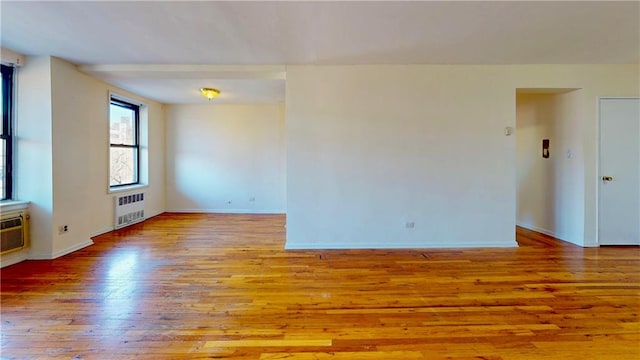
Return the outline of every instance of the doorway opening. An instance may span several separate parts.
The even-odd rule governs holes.
[[[584,185],[583,120],[584,98],[582,90],[575,88],[517,88],[516,96],[516,224],[521,227],[539,232],[561,240],[581,245],[584,237]]]

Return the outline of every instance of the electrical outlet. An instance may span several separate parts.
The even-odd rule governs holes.
[[[249,200],[251,202],[255,202],[256,198],[254,197],[250,197]]]
[[[411,221],[405,223],[405,228],[407,228],[411,229],[415,227],[415,222]]]
[[[228,204],[232,204],[232,200],[228,200],[227,203]]]
[[[69,226],[67,225],[60,225],[59,228],[59,234],[61,234],[65,233],[69,231]]]

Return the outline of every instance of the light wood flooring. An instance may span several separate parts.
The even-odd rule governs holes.
[[[284,215],[166,214],[126,229],[96,237],[94,245],[53,261],[27,261],[1,270],[1,358],[6,359],[170,359],[215,358],[270,360],[353,359],[514,359],[640,360],[640,247],[581,248],[523,229],[516,230],[520,248],[494,249],[349,250],[284,251]]]

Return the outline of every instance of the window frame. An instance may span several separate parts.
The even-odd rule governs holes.
[[[4,195],[0,200],[9,200],[13,198],[13,118],[14,96],[14,87],[15,67],[3,64],[1,64],[2,82],[1,86],[2,96],[2,130],[0,133],[0,138],[5,141],[5,158],[4,171],[5,191]]]
[[[141,106],[113,95],[110,95],[109,108],[109,124],[111,124],[111,106],[114,105],[134,111],[134,126],[135,136],[133,137],[134,143],[133,145],[123,144],[115,144],[111,142],[111,138],[109,138],[109,189],[113,190],[119,188],[133,186],[141,184],[140,177],[140,110]],[[134,181],[135,182],[111,185],[111,148],[123,148],[134,149],[135,153]]]

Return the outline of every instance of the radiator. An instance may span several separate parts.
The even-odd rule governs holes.
[[[114,196],[115,204],[115,217],[114,221],[116,230],[144,220],[145,218],[144,197],[144,193],[137,193],[133,194]]]
[[[2,214],[0,222],[0,244],[0,252],[2,254],[13,251],[22,249],[28,246],[28,222],[29,216],[26,211],[21,211],[19,212],[14,212]]]

